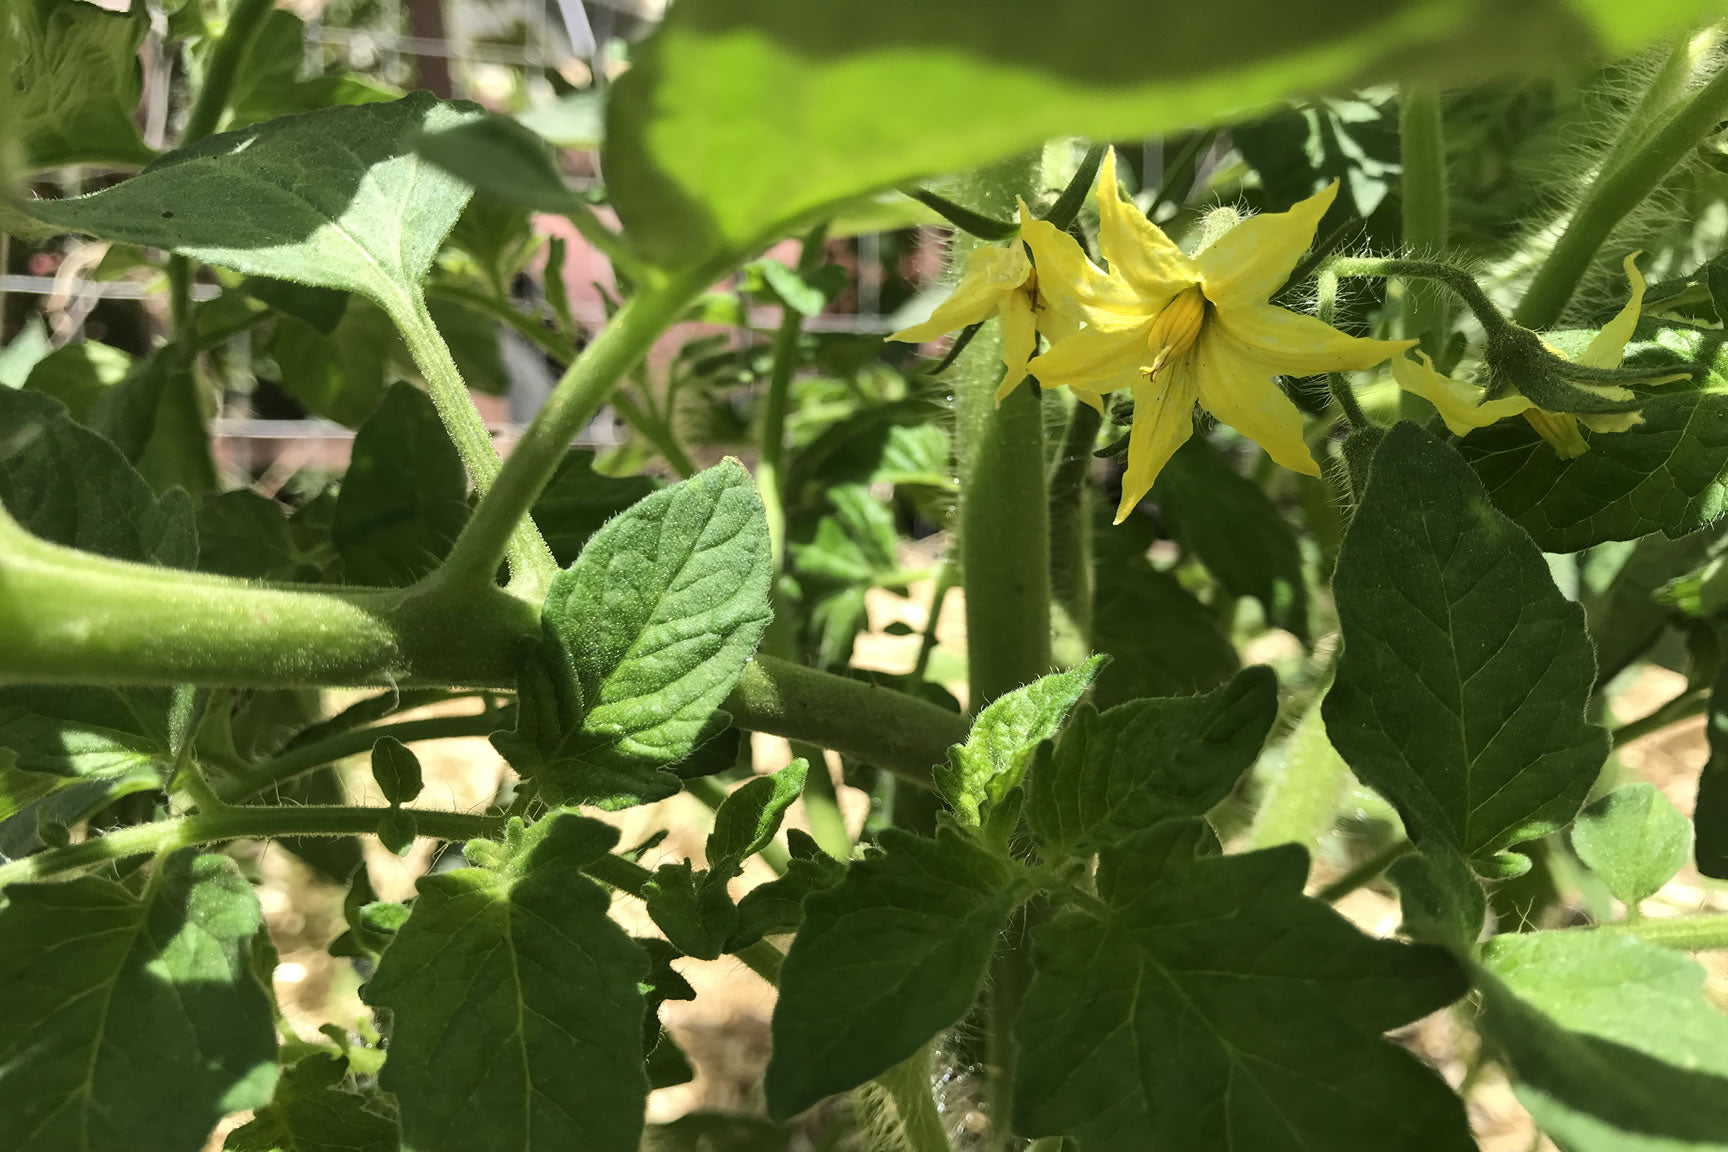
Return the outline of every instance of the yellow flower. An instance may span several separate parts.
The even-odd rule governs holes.
[[[1440,374],[1426,355],[1419,353],[1420,363],[1403,356],[1392,360],[1392,374],[1401,387],[1432,403],[1451,433],[1460,437],[1510,416],[1522,415],[1563,459],[1575,458],[1589,449],[1579,424],[1597,432],[1622,432],[1643,421],[1640,411],[1570,413],[1544,409],[1517,391],[1488,401],[1485,388]],[[1627,255],[1622,264],[1631,289],[1627,305],[1595,336],[1574,362],[1585,367],[1611,369],[1619,367],[1640,315],[1646,283],[1634,264],[1639,251]],[[1569,387],[1584,389],[1605,401],[1625,403],[1636,399],[1636,393],[1618,385],[1571,381]],[[1654,377],[1645,383],[1658,384],[1688,377],[1685,372]]]
[[[1196,402],[1264,448],[1280,465],[1314,476],[1319,471],[1302,436],[1302,415],[1272,378],[1372,367],[1415,343],[1352,338],[1319,320],[1269,304],[1269,297],[1284,284],[1337,193],[1337,182],[1285,212],[1256,215],[1231,228],[1191,258],[1117,191],[1113,150],[1104,159],[1099,178],[1100,250],[1109,272],[1100,271],[1071,240],[1052,229],[1025,229],[1046,299],[1081,316],[1086,326],[1031,362],[1030,369],[1044,387],[1066,386],[1092,394],[1130,387],[1135,409],[1118,524],[1150,490],[1158,474],[1192,431],[1192,409]]]
[[[1037,319],[1037,277],[1020,238],[1014,238],[1006,248],[980,247],[969,253],[965,272],[950,295],[937,307],[927,320],[889,335],[890,340],[920,343],[999,315],[1001,322],[1002,356],[1006,371],[996,393],[997,404],[1026,378],[1028,362],[1036,349]],[[1020,204],[1020,218],[1024,228],[1029,214],[1024,203]]]

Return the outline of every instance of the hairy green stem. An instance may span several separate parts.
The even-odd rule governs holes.
[[[1671,918],[1644,917],[1575,930],[1630,935],[1659,946],[1679,951],[1708,951],[1728,949],[1728,914],[1715,913]]]
[[[1440,95],[1433,87],[1414,85],[1406,87],[1401,96],[1399,118],[1401,162],[1400,188],[1403,244],[1406,249],[1430,260],[1440,257],[1449,241],[1449,213],[1444,133]],[[1404,312],[1404,336],[1421,338],[1423,350],[1438,360],[1444,350],[1449,299],[1426,285],[1407,285]]]
[[[773,358],[762,414],[761,448],[756,470],[757,486],[766,511],[774,572],[777,576],[784,569],[786,528],[784,463],[786,450],[785,429],[791,383],[798,365],[803,316],[788,304],[782,304],[782,320],[773,340]],[[822,254],[825,228],[819,226],[805,238],[796,270],[801,276],[813,271]]]
[[[1396,860],[1415,851],[1415,846],[1407,838],[1394,839],[1331,883],[1323,887],[1316,895],[1319,900],[1332,903],[1372,882],[1387,870]]]
[[[510,716],[502,710],[491,710],[474,715],[438,716],[356,728],[285,750],[242,775],[221,782],[217,789],[219,798],[233,802],[286,783],[305,773],[346,758],[368,752],[379,738],[391,737],[405,743],[443,739],[483,737],[509,725]]]
[[[226,110],[241,61],[274,6],[273,0],[237,0],[228,22],[209,59],[198,95],[190,112],[181,140],[181,148],[193,144],[216,131]]]
[[[939,623],[948,594],[958,582],[958,571],[956,565],[950,560],[945,560],[938,568],[932,590],[924,629],[921,635],[919,649],[909,679],[915,684],[923,680],[931,657],[937,644]]]
[[[1681,695],[1665,703],[1644,716],[1634,719],[1612,730],[1611,736],[1615,748],[1687,719],[1703,714],[1708,708],[1708,691]]]
[[[882,1094],[882,1103],[892,1114],[884,1118],[893,1126],[883,1125],[896,1139],[884,1145],[902,1149],[906,1152],[951,1152],[952,1147],[934,1098],[931,1071],[933,1053],[931,1045],[926,1045],[913,1055],[874,1079],[871,1087]]]
[[[700,268],[679,277],[654,283],[630,299],[570,366],[543,407],[517,443],[433,580],[459,587],[489,583],[498,563],[504,558],[517,524],[522,521],[562,460],[573,438],[599,411],[626,372],[645,356],[657,338],[679,317],[713,277],[715,268]]]
[[[1088,481],[1097,437],[1102,424],[1101,413],[1084,403],[1075,400],[1061,448],[1051,473],[1049,498],[1050,552],[1050,579],[1053,609],[1053,659],[1065,668],[1080,664],[1091,652],[1093,594],[1092,553],[1092,489]]]
[[[427,309],[423,294],[417,291],[389,311],[415,363],[427,380],[429,391],[444,426],[463,461],[475,487],[483,496],[497,480],[502,466],[492,439],[452,356]],[[510,565],[512,590],[534,604],[541,603],[558,565],[526,510],[512,524],[504,549]],[[488,572],[484,583],[492,583]]]
[[[1728,113],[1728,68],[1723,68],[1652,131],[1635,117],[1628,125],[1628,131],[1648,132],[1638,144],[1618,156],[1618,162],[1599,173],[1551,251],[1534,276],[1514,314],[1514,321],[1530,329],[1549,327],[1559,320],[1594,258],[1616,225],[1654,190],[1700,141],[1712,133]]]

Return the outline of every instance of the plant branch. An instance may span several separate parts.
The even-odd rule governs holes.
[[[1372,882],[1382,874],[1397,860],[1415,850],[1413,843],[1403,837],[1391,841],[1316,893],[1316,898],[1329,903],[1335,903],[1343,897]]]
[[[1530,329],[1549,327],[1559,319],[1600,248],[1620,221],[1648,196],[1728,114],[1728,68],[1723,68],[1651,132],[1648,120],[1636,116],[1628,122],[1627,132],[1649,132],[1643,143],[1624,153],[1616,146],[1617,163],[1605,168],[1596,178],[1545,261],[1536,272],[1514,314],[1514,321]]]
[[[1643,716],[1612,729],[1611,738],[1615,748],[1679,722],[1704,713],[1708,706],[1708,691],[1681,694]]]
[[[1728,949],[1728,914],[1717,913],[1671,918],[1655,918],[1645,917],[1571,930],[1630,935],[1659,946],[1679,951],[1711,951]]]
[[[420,741],[486,736],[511,724],[510,714],[503,710],[490,710],[472,715],[438,716],[356,728],[286,750],[243,774],[221,782],[216,790],[219,798],[232,802],[284,784],[305,773],[345,758],[368,752],[379,738],[392,737],[405,744]]]
[[[238,0],[227,24],[211,55],[196,99],[187,120],[180,144],[182,148],[198,142],[216,131],[226,110],[241,61],[274,6],[273,0]]]

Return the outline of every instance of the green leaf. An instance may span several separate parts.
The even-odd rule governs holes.
[[[709,872],[693,872],[689,861],[660,865],[644,891],[645,906],[655,923],[678,950],[697,959],[714,960],[720,955],[737,924],[737,910],[728,892],[725,877],[716,878]]]
[[[364,993],[368,1002],[392,1011],[394,1029],[380,1085],[397,1096],[405,1146],[484,1152],[527,1149],[633,1149],[641,1129],[647,1086],[642,1060],[643,998],[638,984],[649,970],[646,956],[608,916],[609,895],[582,874],[583,866],[605,855],[618,839],[614,828],[562,811],[506,838],[509,857],[497,868],[466,868],[421,878],[412,914],[387,949]]]
[[[744,861],[768,846],[777,833],[786,811],[802,793],[808,769],[807,760],[798,757],[779,771],[767,776],[756,776],[728,794],[715,813],[713,828],[706,841],[706,854],[711,873],[728,878],[738,875]]]
[[[647,476],[615,477],[603,475],[593,470],[594,453],[586,449],[574,449],[567,453],[554,475],[533,506],[532,517],[560,564],[566,566],[574,563],[584,544],[606,522],[656,491],[658,484]]]
[[[1728,879],[1728,668],[1724,668],[1717,676],[1708,704],[1708,721],[1706,728],[1709,756],[1700,774],[1693,816],[1695,837],[1694,854],[1696,865],[1701,874],[1716,879]]]
[[[1481,883],[1464,860],[1451,854],[1435,856],[1412,854],[1393,862],[1387,873],[1398,890],[1403,914],[1402,931],[1414,940],[1445,946],[1458,956],[1469,956],[1482,933],[1488,899]]]
[[[31,203],[31,213],[49,224],[110,239],[166,249],[248,275],[267,276],[368,295],[386,308],[399,307],[416,291],[471,193],[467,186],[420,160],[411,147],[419,132],[451,126],[476,116],[474,105],[441,102],[423,92],[389,103],[327,108],[211,137],[160,159],[129,180],[84,197]]]
[[[0,789],[0,819],[12,816],[30,802],[80,782],[101,781],[110,797],[163,786],[163,772],[172,760],[168,728],[169,695],[167,689],[128,689],[54,685],[0,687],[0,748],[13,753],[13,764]]]
[[[909,1057],[937,1033],[957,1022],[971,1005],[1004,922],[1027,893],[1026,880],[1016,865],[983,849],[958,830],[944,826],[933,841],[891,828],[880,836],[881,853],[853,862],[838,886],[811,895],[804,901],[804,919],[782,969],[772,1024],[773,1048],[764,1083],[769,1115],[780,1120],[796,1115],[828,1095],[851,1089]]]
[[[19,54],[8,82],[8,99],[18,101],[7,127],[20,133],[26,166],[38,170],[77,164],[117,166],[145,164],[155,155],[142,139],[135,119],[143,86],[138,51],[150,27],[146,11],[138,6],[122,12],[70,0],[29,0],[14,6],[8,20],[16,19]]]
[[[1168,819],[1200,816],[1224,799],[1256,758],[1277,715],[1277,681],[1270,669],[1257,665],[1238,674],[1229,684],[1204,695],[1131,701],[1104,712],[1083,708],[1057,745],[1052,759],[1035,767],[1029,783],[1029,820],[1041,846],[1053,853],[1081,856]]]
[[[277,316],[270,345],[282,388],[311,413],[350,427],[359,427],[377,409],[386,392],[390,369],[390,354],[397,335],[387,314],[367,300],[354,299],[347,305],[329,334],[291,315]]]
[[[1692,824],[1651,784],[1640,782],[1621,787],[1590,804],[1580,814],[1572,828],[1572,844],[1581,861],[1606,883],[1613,896],[1632,909],[1667,883],[1690,858]]]
[[[533,777],[543,796],[558,802],[594,804],[610,810],[665,797],[679,790],[677,777],[665,772],[729,722],[716,710],[748,663],[769,620],[770,551],[765,513],[749,475],[737,461],[730,460],[647,497],[594,533],[575,564],[555,577],[546,601],[539,646],[524,657],[517,730],[493,737],[494,746],[519,770]]]
[[[420,763],[414,753],[398,739],[387,736],[374,741],[371,753],[371,764],[373,776],[387,802],[393,806],[411,802],[419,795],[423,787]]]
[[[320,576],[319,558],[302,550],[294,535],[285,509],[279,503],[246,488],[207,496],[198,508],[199,570],[260,580],[317,582]]]
[[[757,1117],[727,1113],[692,1112],[668,1124],[647,1126],[640,1152],[788,1152],[795,1130]]]
[[[1447,1005],[1466,990],[1463,976],[1445,951],[1365,937],[1326,905],[1304,897],[1305,852],[1292,846],[1233,856],[1195,856],[1210,836],[1197,820],[1160,824],[1102,852],[1097,880],[1103,918],[1076,911],[1059,912],[1035,937],[1036,972],[1015,1029],[1020,1055],[1014,1090],[1013,1130],[1024,1137],[1073,1135],[1085,1149],[1253,1149],[1257,1152],[1358,1152],[1366,1148],[1450,1152],[1474,1148],[1459,1101],[1433,1071],[1379,1034]]]
[[[336,331],[352,299],[349,293],[323,288],[319,288],[270,277],[253,276],[245,279],[239,288],[242,292],[276,310],[299,320],[321,334],[328,336]],[[286,15],[282,9],[273,10]]]
[[[1653,598],[1658,604],[1671,606],[1690,616],[1705,617],[1720,614],[1728,605],[1728,556],[1716,555],[1700,566],[1669,581],[1656,591]],[[1704,536],[1704,533],[1695,533],[1689,540]]]
[[[1388,75],[1443,84],[1544,61],[1597,55],[1597,42],[1628,49],[1650,36],[1708,18],[1711,8],[1696,2],[1643,6],[1553,3],[1517,16],[1464,3],[1314,5],[1272,19],[1262,7],[1193,14],[1149,39],[1131,34],[1145,10],[1125,0],[1082,0],[1053,20],[1047,6],[1024,0],[993,5],[986,19],[968,5],[889,0],[841,15],[822,5],[788,5],[772,0],[728,0],[670,11],[608,94],[604,170],[626,230],[650,259],[668,266],[704,266],[721,253],[746,253],[857,196],[936,174],[975,167],[1062,135],[1132,140],[1238,115],[1290,95],[1358,87]],[[866,113],[856,97],[862,90],[873,94]]]
[[[459,456],[442,426],[432,399],[415,387],[400,382],[393,386],[354,438],[351,461],[338,496],[332,538],[342,561],[344,576],[350,583],[404,587],[433,571],[448,552],[468,517],[467,478]]]
[[[553,151],[539,134],[513,119],[497,115],[488,115],[426,132],[413,143],[416,150],[426,161],[489,196],[536,211],[561,214],[588,210],[585,198],[568,185],[554,162]]]
[[[965,744],[951,747],[947,761],[936,770],[937,785],[965,826],[978,827],[984,806],[998,804],[1021,782],[1040,743],[1054,737],[1109,657],[1095,656],[1072,669],[1040,678],[992,701],[976,716]]]
[[[1593,547],[1579,556],[1580,596],[1598,663],[1598,682],[1604,684],[1651,648],[1671,622],[1673,615],[1657,602],[1658,591],[1670,583],[1676,572],[1688,570],[1702,561],[1712,545],[1712,533],[1698,532],[1673,541],[1656,534],[1633,542],[1611,542]]]
[[[1569,552],[1612,540],[1631,540],[1659,531],[1675,539],[1709,524],[1728,510],[1728,363],[1723,360],[1721,331],[1646,321],[1627,350],[1625,365],[1657,373],[1681,361],[1701,361],[1710,368],[1696,383],[1676,382],[1650,389],[1642,409],[1644,421],[1625,433],[1587,434],[1591,450],[1572,460],[1563,460],[1522,421],[1504,421],[1470,435],[1459,448],[1480,476],[1495,504],[1529,533],[1545,552]]]
[[[251,943],[263,924],[258,901],[232,860],[187,849],[161,860],[140,897],[111,881],[86,876],[63,883],[14,885],[0,922],[0,1095],[7,1100],[7,1118],[0,1130],[0,1148],[10,1152],[80,1152],[100,1148],[124,1148],[138,1152],[181,1152],[198,1148],[224,1114],[267,1105],[276,1079],[276,1041],[270,997],[250,968]]]
[[[251,1121],[229,1134],[223,1146],[225,1152],[396,1152],[400,1142],[396,1124],[384,1113],[383,1103],[346,1087],[347,1061],[331,1054],[314,1053],[283,1069],[272,1102],[258,1110]]]
[[[1262,761],[1256,775],[1266,777],[1247,847],[1268,848],[1287,843],[1299,844],[1312,855],[1321,838],[1331,830],[1351,775],[1328,737],[1322,713],[1323,696],[1313,701],[1283,744]]]
[[[1344,650],[1323,713],[1333,744],[1361,779],[1395,804],[1413,841],[1426,851],[1446,848],[1491,871],[1489,856],[1565,826],[1581,807],[1609,750],[1605,731],[1584,719],[1594,680],[1594,660],[1581,609],[1561,595],[1540,552],[1524,533],[1488,502],[1480,482],[1454,451],[1410,423],[1393,427],[1374,458],[1372,477],[1344,542],[1334,580]]]
[[[1145,555],[1152,541],[1141,520],[1110,527],[1105,517],[1094,534],[1094,647],[1112,658],[1097,680],[1092,699],[1102,709],[1136,698],[1178,696],[1208,691],[1228,681],[1240,667],[1237,653],[1217,614],[1195,599],[1172,574],[1155,570]]]
[[[133,357],[120,349],[92,340],[82,340],[54,350],[34,365],[24,385],[28,389],[53,397],[65,405],[71,418],[85,426],[95,427],[92,417],[97,405],[110,389],[126,378],[133,366]]]
[[[225,128],[243,127],[280,116],[338,105],[383,102],[400,95],[359,77],[332,74],[304,77],[307,36],[305,22],[288,10],[276,8],[269,13],[260,29],[255,33],[236,72]]]
[[[1301,554],[1294,531],[1260,487],[1244,477],[1203,437],[1193,437],[1179,450],[1159,476],[1153,494],[1168,528],[1184,548],[1194,553],[1231,596],[1255,598],[1262,605],[1268,625],[1286,629],[1306,641],[1308,633],[1306,589]]]
[[[847,873],[847,866],[823,852],[809,835],[797,829],[788,829],[789,860],[785,875],[752,889],[738,903],[738,925],[725,950],[734,953],[766,936],[797,931],[803,920],[802,901],[811,893],[833,888]]]
[[[1728,1149],[1728,1020],[1701,995],[1704,973],[1693,960],[1621,933],[1564,931],[1503,935],[1486,944],[1478,983],[1483,993],[1483,1030],[1506,1056],[1519,1098],[1545,1132],[1569,1152],[1672,1152]]]

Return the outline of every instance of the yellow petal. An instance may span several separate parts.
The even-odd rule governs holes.
[[[1303,254],[1311,247],[1318,224],[1335,199],[1339,183],[1335,182],[1284,212],[1255,215],[1223,234],[1195,258],[1207,298],[1218,305],[1235,307],[1264,302],[1285,282]]]
[[[1000,313],[1001,321],[1002,356],[1006,371],[996,391],[996,403],[1000,404],[1026,378],[1028,362],[1036,349],[1036,326],[1030,300],[1024,292],[1015,292],[1004,299]]]
[[[1646,285],[1635,264],[1636,257],[1642,253],[1635,251],[1624,257],[1623,267],[1631,288],[1629,300],[1619,313],[1601,329],[1575,361],[1586,366],[1602,368],[1618,368],[1622,361],[1626,345],[1631,339],[1638,321]]]
[[[1578,414],[1577,419],[1593,432],[1604,433],[1617,433],[1624,432],[1645,421],[1641,412],[1629,412],[1612,414]]]
[[[1117,184],[1114,149],[1109,149],[1102,162],[1098,185],[1100,251],[1112,275],[1122,280],[1156,309],[1179,291],[1200,281],[1197,266],[1153,223],[1132,203],[1122,198]]]
[[[1158,475],[1171,457],[1192,434],[1196,387],[1194,378],[1186,360],[1154,381],[1144,379],[1135,392],[1135,408],[1121,498],[1114,522],[1120,524],[1151,489]]]
[[[1452,434],[1461,437],[1474,430],[1520,414],[1532,405],[1525,397],[1516,394],[1483,403],[1484,388],[1437,373],[1427,355],[1419,352],[1421,363],[1404,356],[1398,356],[1391,361],[1392,374],[1401,388],[1423,398],[1433,405]]]
[[[1578,419],[1572,415],[1550,412],[1533,406],[1525,410],[1524,415],[1529,424],[1551,445],[1558,456],[1563,459],[1571,459],[1582,455],[1590,449],[1580,430]]]
[[[1048,351],[1031,361],[1028,369],[1047,387],[1066,386],[1097,390],[1097,381],[1135,371],[1149,358],[1145,335],[1153,323],[1149,318],[1136,328],[1120,332],[1106,332],[1091,328],[1083,329],[1054,343]]]
[[[1216,307],[1207,326],[1241,347],[1245,353],[1265,363],[1273,372],[1300,375],[1373,367],[1416,344],[1417,340],[1385,341],[1350,336],[1315,318],[1265,303],[1240,307]]]
[[[1004,297],[1017,291],[1032,273],[1032,267],[1019,240],[1014,240],[1005,248],[991,247],[979,248],[969,254],[966,271],[948,298],[936,308],[928,320],[893,333],[888,339],[907,342],[922,342],[984,320],[997,312]]]
[[[1273,371],[1211,325],[1206,326],[1187,361],[1195,381],[1200,404],[1238,432],[1257,443],[1281,466],[1312,476],[1321,474],[1303,437],[1303,414],[1272,380]]]
[[[1022,224],[1022,236],[1032,251],[1037,270],[1037,284],[1041,300],[1051,305],[1054,312],[1081,320],[1095,328],[1114,330],[1135,326],[1144,321],[1151,310],[1124,281],[1108,274],[1096,267],[1073,238],[1046,221],[1034,219]]]

